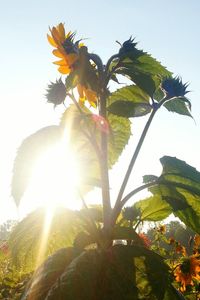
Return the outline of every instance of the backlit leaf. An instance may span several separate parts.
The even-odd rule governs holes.
[[[141,220],[146,221],[160,221],[166,218],[172,213],[172,209],[169,204],[162,200],[162,198],[157,195],[145,199],[137,202],[136,202],[134,206],[139,209],[140,209],[141,215]]]
[[[20,146],[18,150],[17,155],[15,159],[13,171],[12,186],[11,184],[12,190],[12,195],[17,205],[18,205],[29,183],[30,177],[31,177],[33,168],[37,160],[40,156],[42,154],[61,140],[63,132],[59,126],[49,126],[44,128],[43,128],[38,131],[25,139]]]
[[[79,216],[76,212],[62,207],[57,209],[54,213],[51,220],[49,220],[50,217],[49,212],[44,209],[38,209],[30,214],[20,222],[17,225],[12,232],[9,239],[12,261],[18,268],[27,271],[31,271],[49,255],[59,248],[73,245],[74,239],[78,232],[84,229],[84,222],[80,220]],[[45,227],[49,221],[49,228]]]

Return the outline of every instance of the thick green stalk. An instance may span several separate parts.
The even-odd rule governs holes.
[[[107,231],[105,232],[109,231],[110,224],[111,218],[110,220],[111,215],[111,211],[110,194],[109,185],[108,164],[108,148],[107,133],[106,133],[102,131],[101,134],[101,159],[100,166],[101,172],[102,192],[103,212],[104,229]],[[100,114],[102,117],[106,118],[106,100],[105,93],[101,93],[103,94],[100,97]]]

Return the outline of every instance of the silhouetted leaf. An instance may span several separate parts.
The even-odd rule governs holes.
[[[150,299],[163,300],[166,293],[171,287],[168,271],[168,267],[160,256],[144,247],[140,246],[127,246],[117,245],[106,251],[90,250],[83,252],[80,256],[73,260],[60,277],[55,284],[51,287],[47,296],[44,300],[52,300],[57,298],[61,300],[68,299],[92,300],[93,299],[102,300],[106,299],[127,300],[131,299],[135,300],[140,299]]]

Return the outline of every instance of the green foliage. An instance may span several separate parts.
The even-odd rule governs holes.
[[[52,214],[44,209],[38,209],[31,213],[18,224],[11,233],[9,240],[9,244],[13,263],[17,268],[27,272],[34,270],[35,266],[39,263],[46,257],[51,254],[56,250],[60,248],[73,245],[74,239],[78,232],[84,229],[84,223],[80,219],[77,213],[64,208],[60,208],[55,211],[50,222],[51,215]]]
[[[65,269],[78,254],[76,250],[75,249],[71,247],[72,248],[62,248],[56,251],[53,255],[49,256],[45,262],[35,271],[32,277],[27,286],[26,290],[23,295],[21,299],[24,300],[31,300],[35,299],[40,300],[44,300],[48,293],[51,287],[64,271]]]
[[[135,207],[140,210],[141,215],[140,219],[142,220],[140,221],[160,221],[166,218],[172,213],[172,209],[169,204],[162,200],[162,198],[157,195],[146,198],[148,199],[138,201],[134,206]]]
[[[161,199],[160,204],[158,207],[159,208],[163,202],[168,203],[172,210],[175,216],[179,217],[181,221],[196,232],[200,233],[200,173],[194,168],[185,163],[185,162],[173,157],[165,156],[160,159],[163,167],[163,171],[161,175],[157,180],[157,182],[154,186],[149,189],[156,197]],[[150,201],[149,205],[153,205],[154,197]]]
[[[174,98],[171,100],[164,103],[164,107],[169,111],[174,112],[179,114],[188,116],[192,117],[191,112],[191,104],[189,100],[185,97],[182,97],[178,98]]]
[[[170,283],[170,279],[168,267],[160,256],[144,247],[138,246],[123,246],[119,245],[113,247],[106,251],[88,250],[84,252],[70,263],[69,256],[64,257],[64,260],[58,256],[58,252],[44,263],[43,268],[38,269],[35,274],[28,287],[23,300],[31,300],[33,296],[37,296],[37,300],[66,299],[120,299],[152,299],[165,300],[169,299],[169,294],[174,295],[173,299],[180,299],[174,290]],[[59,262],[62,260],[65,267],[55,263],[59,257]],[[64,248],[62,252],[64,255]]]
[[[83,185],[88,182],[91,178],[95,178],[100,180],[100,172],[99,159],[95,150],[95,148],[100,149],[100,141],[101,131],[97,127],[95,123],[92,119],[92,114],[88,109],[84,108],[82,115],[76,107],[77,106],[71,105],[64,113],[61,120],[61,127],[66,128],[70,125],[70,136],[73,143],[71,144],[72,150],[75,155],[77,159],[80,170],[81,176],[81,180]],[[130,121],[127,119],[118,117],[110,113],[108,116],[109,129],[108,138],[108,163],[110,168],[115,164],[123,150],[129,139],[131,134]],[[87,187],[83,187],[83,191],[91,189],[91,186]],[[92,133],[91,142],[88,138],[88,134],[90,137],[90,131]],[[84,172],[87,168],[87,174]]]
[[[158,61],[148,54],[142,51],[135,48],[131,50],[124,53],[114,60],[110,67],[112,73],[119,74],[127,77],[131,80],[151,97],[153,97],[154,94],[161,82],[162,78],[169,76],[171,76],[171,72],[170,72],[158,62]]]
[[[148,94],[147,94],[137,86],[133,85],[125,87],[124,87],[112,93],[108,99],[107,106],[107,110],[112,113],[116,115],[128,118],[142,116],[147,114],[150,113],[151,109],[151,105],[149,103],[149,98]]]

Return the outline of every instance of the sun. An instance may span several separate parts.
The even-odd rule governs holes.
[[[35,209],[42,206],[52,210],[59,206],[64,206],[73,209],[78,209],[81,207],[81,203],[79,199],[78,189],[77,188],[80,182],[80,178],[79,169],[76,158],[70,148],[66,146],[66,141],[63,141],[56,144],[50,148],[44,153],[40,157],[37,161],[33,169],[32,175],[29,184],[28,188],[23,198],[22,203],[20,210],[22,216]]]

